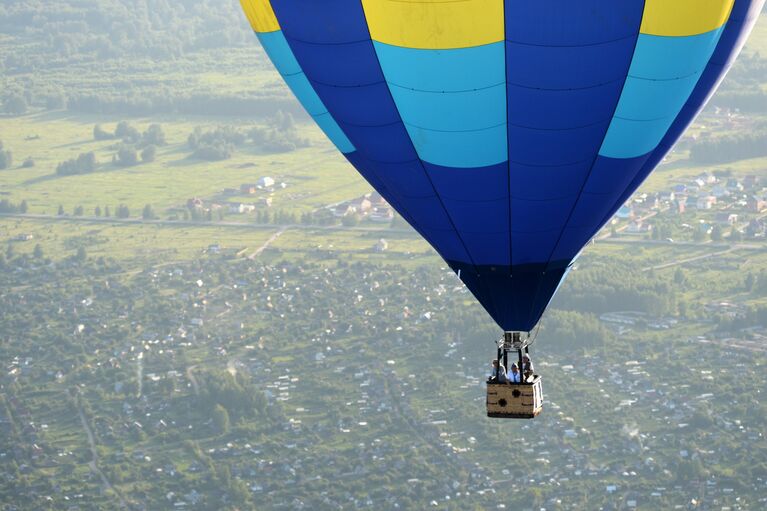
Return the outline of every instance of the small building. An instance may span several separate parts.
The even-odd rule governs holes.
[[[697,198],[696,205],[697,209],[702,210],[710,210],[717,202],[717,198],[711,194],[707,196],[701,196]]]
[[[229,209],[230,213],[239,214],[255,212],[256,206],[252,204],[237,203],[229,204]]]
[[[275,180],[271,177],[266,176],[261,178],[257,181],[257,186],[261,188],[270,188],[274,186],[275,184]]]
[[[715,222],[720,225],[735,225],[738,221],[738,215],[734,213],[722,212],[716,214],[715,218]]]
[[[379,253],[385,252],[388,248],[388,242],[384,239],[382,238],[375,244],[373,248],[374,252]]]
[[[633,217],[634,215],[633,209],[630,206],[624,205],[617,211],[615,216],[620,219],[628,219]]]
[[[368,217],[371,222],[380,223],[388,223],[392,221],[394,217],[394,214],[391,208],[385,207],[375,207]]]
[[[257,191],[257,186],[256,184],[248,183],[244,183],[246,184],[241,184],[240,189],[241,194],[246,195],[252,195],[256,193]]]
[[[746,206],[748,211],[757,213],[761,212],[767,208],[767,202],[763,199],[756,197],[752,196],[747,199],[747,204]]]

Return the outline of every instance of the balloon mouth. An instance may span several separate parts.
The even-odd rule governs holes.
[[[535,328],[549,303],[568,271],[571,260],[560,260],[547,263],[511,265],[473,265],[465,262],[447,261],[451,268],[477,299],[483,307],[504,331],[530,332]]]

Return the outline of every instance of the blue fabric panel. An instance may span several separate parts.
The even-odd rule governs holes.
[[[504,58],[504,47],[503,42],[467,48],[439,50],[404,48],[374,41],[374,47],[390,84],[421,91],[446,92],[473,91],[505,83]]]
[[[574,165],[588,160],[592,161],[609,123],[609,119],[601,123],[569,130],[546,130],[525,128],[517,126],[509,125],[508,129],[509,147],[509,160],[518,164],[532,166],[555,166]]]
[[[292,38],[288,38],[295,55],[302,62],[304,71],[307,75],[312,77],[313,83],[330,84],[342,87],[353,87],[383,82],[384,78],[377,60],[370,59],[370,40],[342,44],[327,45],[306,43]]]
[[[525,67],[519,68],[515,65],[510,66],[508,73],[509,83],[516,86],[557,90],[583,89],[613,82],[623,83],[626,76],[625,67],[605,65],[606,62],[620,62],[633,52],[636,40],[636,34],[629,37],[605,43],[586,46],[540,46],[507,42],[507,62],[512,63],[525,62]]]
[[[443,167],[424,163],[426,170],[450,217],[460,236],[464,241],[474,263],[480,265],[509,265],[509,211],[507,166],[505,162],[497,165],[472,169]]]
[[[333,114],[339,123],[360,126],[375,126],[388,125],[400,122],[399,114],[390,101],[383,102],[380,98],[389,98],[389,92],[386,83],[380,82],[375,84],[355,87],[343,87],[323,85],[313,81],[314,87],[327,107]]]
[[[595,161],[588,179],[584,188],[584,193],[597,194],[608,194],[617,198],[624,192],[635,176],[645,164],[649,158],[649,154],[631,159],[616,159],[600,156]]]
[[[517,126],[549,130],[564,130],[606,122],[612,119],[615,109],[615,102],[620,95],[623,84],[623,79],[592,87],[567,90],[555,90],[508,85],[509,104],[508,108],[510,123]],[[594,139],[592,147],[598,144],[600,140]]]
[[[369,40],[370,37],[361,2],[351,2],[347,0],[271,0],[271,4],[282,29],[288,38],[313,43],[329,45],[347,43],[358,41]]]
[[[367,126],[351,125],[340,122],[340,124],[353,144],[370,160],[386,163],[400,163],[409,161],[418,160],[418,156],[409,137],[404,125],[400,122],[381,126]]]
[[[541,46],[583,46],[636,37],[644,8],[644,0],[537,0],[533,1],[505,0],[506,37],[509,41]]]
[[[512,241],[512,260],[515,265],[520,264],[538,263],[548,261],[556,245],[557,241],[577,198],[577,194],[571,191],[571,195],[557,200],[527,200],[513,197],[511,203]]]
[[[550,232],[558,229],[561,230],[576,201],[578,195],[575,193],[570,196],[557,200],[527,200],[514,197],[511,204],[512,229],[513,233],[529,233]],[[520,245],[521,249],[525,247]]]
[[[510,184],[512,200],[518,198],[529,200],[545,200],[560,199],[576,195],[583,185],[594,158],[589,158],[583,161],[571,165],[555,166],[527,166],[511,162],[509,168]]]
[[[668,37],[640,34],[631,68],[615,115],[599,155],[615,158],[632,158],[648,153],[657,147],[693,91],[722,34],[722,28],[701,35],[684,37]]]
[[[371,162],[370,165],[375,165],[375,172],[386,182],[388,187],[396,190],[404,198],[413,198],[436,197],[436,193],[432,184],[424,171],[420,160],[414,160],[409,162],[395,163],[391,163]]]
[[[276,31],[267,33],[261,33],[257,35],[263,47],[289,87],[300,103],[315,120],[319,126],[342,153],[349,153],[355,150],[354,146],[329,112],[301,69],[282,31]]]
[[[478,201],[508,199],[508,178],[507,165],[504,163],[487,167],[470,169],[443,167],[427,163],[426,168],[435,188],[439,191],[441,196],[447,199],[460,200],[473,200]]]
[[[512,241],[511,245],[512,259],[516,264],[529,264],[540,263],[540,261],[547,261],[551,255],[558,241],[562,229],[561,227],[555,230],[535,232],[524,232],[512,231]],[[516,225],[514,217],[512,217],[512,223]]]

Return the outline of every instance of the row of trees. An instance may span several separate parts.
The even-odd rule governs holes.
[[[757,132],[723,136],[712,139],[702,140],[694,143],[690,150],[690,159],[697,164],[713,164],[730,162],[750,158],[767,156],[767,132]]]
[[[87,153],[82,153],[76,158],[65,161],[58,164],[56,170],[56,174],[63,176],[90,173],[96,170],[98,163],[95,155],[92,151]]]

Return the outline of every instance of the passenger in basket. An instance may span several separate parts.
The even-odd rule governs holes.
[[[492,372],[488,382],[495,383],[507,383],[508,380],[505,368],[496,358],[492,362]]]
[[[522,370],[521,372],[525,382],[533,376],[534,372],[534,367],[528,354],[524,354],[522,360]]]
[[[510,372],[508,375],[507,374],[509,383],[521,383],[520,374],[517,363],[512,363]]]

